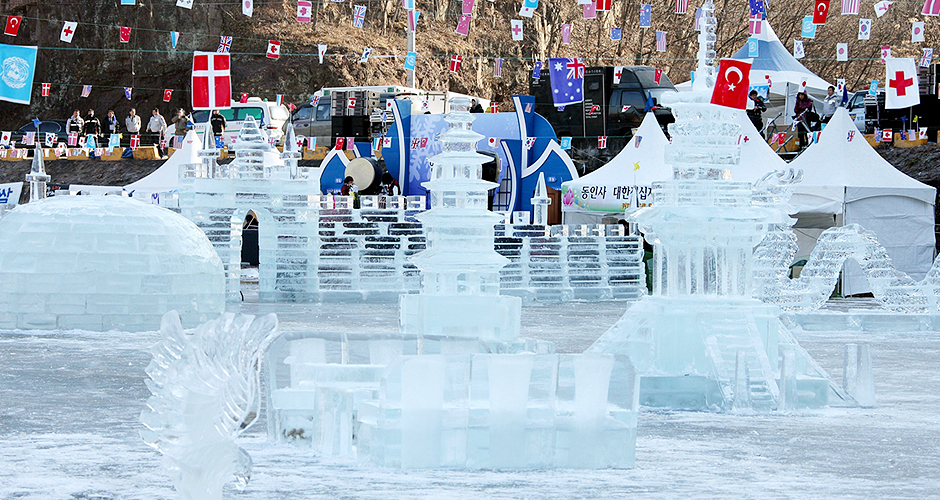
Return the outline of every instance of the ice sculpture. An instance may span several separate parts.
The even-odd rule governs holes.
[[[178,310],[185,325],[192,327],[224,311],[224,285],[221,261],[205,235],[190,221],[169,210],[129,198],[116,196],[55,196],[19,206],[0,219],[0,326],[7,328],[73,329],[138,331],[153,330],[159,325],[161,316],[170,310]]]
[[[247,485],[251,472],[252,463],[249,454],[235,444],[235,439],[256,421],[259,410],[259,377],[261,354],[275,336],[278,321],[274,314],[256,318],[250,315],[238,316],[228,313],[202,325],[190,336],[184,332],[175,310],[163,316],[161,327],[163,339],[153,350],[153,358],[146,371],[150,378],[146,383],[152,394],[140,416],[140,421],[146,429],[141,431],[141,438],[164,455],[164,466],[183,500],[221,500],[224,484],[234,475],[240,487]]]
[[[503,218],[487,210],[487,190],[497,187],[495,183],[482,180],[482,164],[491,159],[476,152],[476,144],[483,136],[471,130],[473,115],[469,113],[470,103],[468,98],[453,98],[450,112],[445,119],[451,127],[438,138],[442,143],[442,153],[431,158],[432,165],[430,179],[424,185],[431,193],[431,209],[416,216],[423,223],[427,236],[427,248],[411,259],[422,272],[422,293],[401,297],[401,324],[404,333],[461,335],[492,339],[513,339],[518,336],[521,314],[521,298],[499,296],[499,270],[509,262],[493,249],[494,227]]]
[[[37,141],[30,172],[26,177],[26,181],[29,182],[30,190],[30,196],[29,201],[36,201],[46,197],[46,184],[50,181],[51,177],[44,171],[43,151],[40,142]]]
[[[814,407],[841,402],[854,403],[798,346],[778,319],[779,310],[752,297],[754,249],[772,226],[786,226],[791,220],[780,207],[785,201],[788,185],[799,177],[797,173],[780,174],[778,180],[767,179],[755,189],[750,183],[732,181],[732,173],[740,158],[739,129],[733,115],[743,111],[710,104],[714,55],[714,5],[708,0],[703,5],[698,70],[692,92],[665,96],[677,120],[670,128],[673,140],[666,150],[666,162],[673,167],[675,179],[654,184],[654,204],[630,214],[654,249],[653,294],[630,307],[621,319],[587,351],[629,355],[642,374],[639,398],[644,405],[690,409],[731,409],[749,405],[754,410],[765,411],[792,406]]]

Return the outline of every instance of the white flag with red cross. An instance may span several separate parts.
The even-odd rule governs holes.
[[[917,71],[914,59],[910,58],[888,58],[886,62],[886,93],[885,108],[890,109],[906,108],[920,103],[918,85]]]

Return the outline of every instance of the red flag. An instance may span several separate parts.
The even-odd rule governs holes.
[[[748,75],[751,67],[751,63],[730,59],[721,59],[716,82],[710,103],[740,109],[746,108],[749,85]]]
[[[654,81],[656,84],[660,84],[663,71],[662,69],[654,69]]]
[[[139,148],[140,140],[140,136],[138,135],[132,135],[130,139],[130,147],[132,150],[136,150]]]
[[[607,147],[607,141],[608,137],[606,136],[599,136],[598,139],[598,149],[606,149]]]
[[[171,99],[173,90],[171,89],[166,89],[164,90],[164,94],[163,101],[168,103]]]
[[[459,70],[462,60],[462,56],[458,55],[452,55],[450,62],[450,72],[457,73]]]
[[[612,0],[596,0],[595,5],[596,11],[610,11],[611,9]]]
[[[231,93],[230,54],[223,54],[211,52],[194,52],[192,76],[192,106],[193,110],[208,109],[222,109],[231,107]]]
[[[22,16],[8,16],[7,21],[5,28],[4,34],[11,36],[17,36],[18,30],[21,24],[22,20]]]
[[[280,55],[280,42],[275,40],[269,40],[266,54],[267,58],[278,59]]]
[[[240,98],[240,103],[247,103],[248,97],[248,93],[241,93]]]
[[[128,43],[130,39],[131,32],[131,28],[129,27],[121,26],[120,29],[120,42],[123,43]]]
[[[345,137],[337,137],[336,139],[335,148],[336,150],[340,150],[340,152],[343,148],[343,145],[345,141]]]
[[[41,90],[42,88],[41,95],[44,97],[48,96],[50,92],[51,84],[49,83],[42,83],[42,85]]]
[[[830,0],[815,0],[813,18],[813,24],[821,25],[825,24],[829,9]]]

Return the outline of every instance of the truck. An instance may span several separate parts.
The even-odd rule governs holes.
[[[940,96],[938,96],[938,83],[940,83],[940,64],[932,64],[928,67],[918,67],[918,89],[920,96],[920,104],[911,107],[898,109],[885,109],[885,92],[883,88],[878,89],[874,94],[868,92],[864,95],[865,115],[865,133],[873,133],[875,129],[881,129],[906,130],[927,127],[927,137],[932,141],[936,141],[937,135],[940,130]]]
[[[658,104],[665,93],[676,92],[675,86],[665,73],[648,66],[600,66],[585,68],[583,87],[584,102],[559,108],[553,103],[549,72],[543,72],[539,78],[530,78],[530,94],[535,97],[535,112],[544,117],[552,126],[559,137],[572,137],[570,155],[578,165],[582,175],[598,168],[612,159],[632,138],[633,130],[639,126],[647,112],[652,111],[665,131],[675,120],[670,110]],[[607,146],[602,149],[597,146],[599,136],[607,136]]]

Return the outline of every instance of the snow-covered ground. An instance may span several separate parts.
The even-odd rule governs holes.
[[[814,332],[796,330],[796,338],[836,380],[841,380],[843,344],[865,342],[872,345],[878,407],[873,409],[827,409],[788,415],[745,416],[713,413],[644,411],[640,415],[635,469],[588,471],[402,471],[375,468],[352,460],[317,456],[306,449],[268,444],[261,422],[241,442],[256,463],[247,491],[237,492],[232,481],[225,497],[245,500],[366,498],[553,499],[588,498],[940,498],[940,332]],[[149,394],[143,382],[151,344],[158,342],[158,333],[0,331],[0,499],[176,499],[176,492],[160,468],[160,456],[138,438],[138,417]],[[628,304],[613,302],[526,305],[523,310],[524,335],[555,341],[560,352],[581,352],[619,318]],[[250,313],[277,312],[284,330],[367,331],[397,330],[397,306],[357,304],[269,305],[245,304],[241,311]]]

